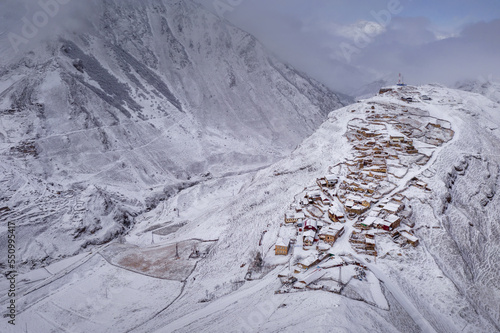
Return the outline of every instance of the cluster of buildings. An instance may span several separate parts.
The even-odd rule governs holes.
[[[400,157],[418,155],[419,151],[414,145],[413,140],[399,132],[395,115],[374,113],[375,106],[372,106],[365,119],[354,118],[349,124],[345,135],[353,147],[354,158],[341,165],[338,173],[327,175],[316,180],[315,186],[307,188],[285,214],[284,225],[295,225],[297,235],[289,240],[280,239],[275,247],[275,254],[280,255],[287,255],[291,245],[300,246],[306,251],[314,250],[319,254],[328,253],[332,247],[346,232],[346,222],[353,227],[348,236],[348,241],[354,252],[377,256],[376,235],[388,234],[401,245],[406,244],[417,246],[419,242],[407,227],[402,227],[402,223],[411,213],[405,203],[407,199],[399,193],[387,196],[396,187],[394,183],[402,176],[391,171],[400,168],[407,173],[408,166],[400,161]],[[413,179],[411,185],[427,190],[427,185],[418,179]],[[390,134],[386,128],[389,123],[396,129]]]
[[[349,122],[345,136],[352,147],[353,157],[348,161],[331,167],[328,175],[317,179],[315,184],[307,188],[297,196],[285,214],[279,238],[274,247],[276,255],[287,255],[293,251],[288,273],[282,273],[282,288],[277,292],[290,292],[296,289],[319,289],[339,293],[351,279],[363,279],[366,268],[355,260],[355,253],[377,257],[379,248],[386,251],[397,246],[419,246],[419,240],[412,232],[414,224],[409,217],[412,213],[408,198],[404,194],[415,193],[413,187],[422,191],[430,191],[426,183],[415,177],[408,181],[412,168],[427,164],[431,156],[423,152],[450,140],[454,134],[448,122],[430,116],[423,111],[400,103],[379,104],[371,101],[360,117],[354,118]],[[429,101],[432,99],[404,86],[404,102]],[[379,93],[401,97],[400,87],[384,89]],[[405,187],[399,192],[395,188],[405,180]],[[385,112],[376,112],[380,106]],[[350,110],[353,114],[361,110]]]
[[[316,250],[323,252],[327,251],[344,233],[344,226],[340,223],[344,221],[344,214],[343,210],[335,200],[334,188],[338,181],[338,178],[331,175],[317,180],[318,187],[304,192],[304,196],[300,198],[297,203],[291,205],[290,210],[285,213],[284,221],[286,225],[295,225],[297,237],[293,237],[288,241],[284,241],[281,237],[276,244],[275,249],[275,254],[288,254],[288,251],[282,251],[294,244],[302,244],[304,250],[310,250],[316,243]]]

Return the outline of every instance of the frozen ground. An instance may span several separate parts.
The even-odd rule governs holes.
[[[329,119],[288,157],[261,171],[213,180],[187,188],[138,218],[138,222],[120,244],[101,249],[103,256],[112,252],[120,267],[111,265],[98,253],[74,259],[72,271],[48,267],[45,273],[37,273],[37,288],[32,287],[19,300],[19,322],[31,328],[39,326],[45,330],[83,332],[100,327],[104,332],[114,325],[118,331],[153,332],[233,331],[238,332],[300,332],[310,330],[324,332],[498,332],[500,295],[498,288],[498,200],[497,190],[499,137],[489,127],[491,123],[488,114],[497,110],[482,111],[491,106],[486,98],[437,86],[424,86],[413,89],[434,99],[429,102],[418,102],[412,105],[451,123],[456,137],[434,153],[428,164],[411,172],[425,180],[432,191],[427,192],[411,187],[404,193],[411,201],[414,230],[421,242],[419,247],[399,248],[383,238],[376,244],[383,249],[375,262],[372,257],[358,256],[369,268],[367,281],[355,281],[344,295],[312,290],[287,294],[274,294],[282,286],[277,276],[286,266],[286,261],[274,259],[271,249],[277,239],[284,213],[296,195],[318,177],[328,174],[330,167],[351,158],[345,134],[349,121],[362,115],[372,101],[382,105],[405,104],[390,96],[378,96],[330,113]],[[143,275],[145,268],[130,270],[118,259],[140,254],[141,262],[148,260],[148,254],[163,248],[152,260],[161,260],[160,254],[171,258],[174,243],[192,239],[217,241],[210,246],[207,254],[197,259],[183,259],[192,246],[180,251],[179,267],[186,260],[198,260],[193,271],[176,276],[176,280],[167,280]],[[167,235],[154,234],[157,226],[180,225]],[[265,255],[263,265],[260,269],[254,265],[257,250]],[[253,281],[246,280],[250,268],[253,272]],[[46,274],[60,274],[57,280]]]

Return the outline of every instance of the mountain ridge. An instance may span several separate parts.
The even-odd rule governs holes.
[[[40,250],[37,261],[49,254],[46,260],[73,254],[84,249],[88,241],[100,244],[126,232],[138,213],[150,208],[149,204],[168,197],[172,187],[179,187],[232,173],[244,173],[271,164],[292,149],[318,126],[330,111],[343,105],[333,92],[268,55],[256,39],[189,1],[136,3],[108,0],[94,4],[100,15],[88,19],[83,34],[67,32],[30,52],[13,64],[3,66],[0,87],[0,110],[3,120],[0,130],[2,153],[7,159],[2,168],[15,173],[16,184],[4,194],[3,204],[12,208],[11,218],[23,223],[33,223],[41,230],[47,228],[45,220],[65,229],[72,224],[76,239],[60,241],[58,249],[43,249],[50,244],[36,243]],[[50,214],[38,213],[38,204],[21,202],[22,192],[49,193],[56,206]],[[21,221],[19,212],[26,209],[32,211],[33,221]],[[86,201],[85,214],[70,208]],[[73,193],[70,201],[57,193]],[[101,207],[111,206],[102,214]],[[21,237],[21,245],[29,241]],[[69,242],[67,250],[61,245]]]

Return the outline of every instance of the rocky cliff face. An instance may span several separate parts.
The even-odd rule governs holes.
[[[57,37],[13,63],[5,64],[0,68],[0,128],[2,196],[1,205],[11,209],[5,218],[18,224],[20,245],[26,262],[36,265],[45,260],[75,253],[89,244],[98,244],[116,237],[128,229],[139,212],[149,209],[173,193],[209,178],[250,171],[270,164],[286,154],[319,126],[329,112],[343,105],[338,97],[328,89],[268,55],[259,42],[252,36],[232,26],[190,1],[151,1],[141,2],[105,0],[94,5],[94,14],[88,20],[84,34],[67,33]]]

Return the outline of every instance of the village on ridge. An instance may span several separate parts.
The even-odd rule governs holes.
[[[385,254],[379,252],[377,244],[380,239],[389,240],[401,250],[419,246],[419,240],[411,229],[415,226],[410,219],[412,212],[407,195],[413,191],[430,192],[427,184],[412,174],[428,163],[435,149],[453,138],[454,133],[449,122],[428,116],[425,112],[412,105],[419,103],[431,103],[432,98],[421,94],[414,87],[399,85],[395,87],[381,89],[378,96],[402,102],[389,104],[372,102],[362,110],[347,110],[357,115],[349,123],[345,134],[354,156],[352,160],[330,167],[330,174],[324,176],[295,196],[295,200],[285,213],[274,249],[275,256],[290,256],[288,273],[280,273],[282,288],[276,293],[283,293],[303,291],[307,289],[322,290],[338,293],[353,279],[367,280],[367,267],[358,260],[361,256],[370,262]]]

